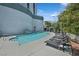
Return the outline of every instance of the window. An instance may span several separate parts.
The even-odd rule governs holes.
[[[33,12],[35,15],[35,3],[33,3]]]
[[[29,8],[29,3],[27,3],[27,8]]]

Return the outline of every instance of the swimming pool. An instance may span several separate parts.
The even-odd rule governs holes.
[[[37,32],[39,33],[35,33],[23,35],[17,35],[16,37],[16,41],[20,44],[28,43],[39,39],[49,34],[47,33],[49,32]]]

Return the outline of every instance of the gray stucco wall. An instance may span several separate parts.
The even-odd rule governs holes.
[[[33,3],[30,3],[29,5],[29,9],[32,13],[33,14],[34,13],[33,8],[34,10],[33,5]]]
[[[43,29],[43,20],[34,19],[33,23],[34,21],[34,24],[35,28],[36,26],[36,31],[38,32],[39,31],[43,31],[44,27]]]
[[[32,17],[26,14],[15,9],[10,8],[5,6],[1,6],[0,4],[0,31],[1,35],[7,35],[11,34],[9,35],[14,34],[19,34],[25,32],[32,32],[33,28],[33,23],[32,25],[33,20]]]
[[[27,8],[27,3],[18,3],[21,5],[26,8]]]
[[[33,14],[37,15],[35,14],[37,14],[37,10],[36,5],[35,3],[29,3],[29,9],[32,13]],[[27,3],[20,3],[20,5],[21,5],[26,8],[27,8]],[[35,8],[33,6],[33,4],[35,4]],[[35,13],[34,10],[34,8],[35,9]]]

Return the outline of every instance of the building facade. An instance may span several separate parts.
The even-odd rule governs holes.
[[[43,31],[43,17],[41,16],[37,16],[37,11],[36,4],[34,3],[0,3],[0,35],[11,35],[22,34],[26,33],[39,32]]]

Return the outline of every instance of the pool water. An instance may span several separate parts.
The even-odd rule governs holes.
[[[42,38],[47,35],[48,35],[48,32],[39,32],[41,33],[37,32],[39,33],[35,33],[23,35],[17,35],[16,37],[16,41],[20,44],[28,43]]]

